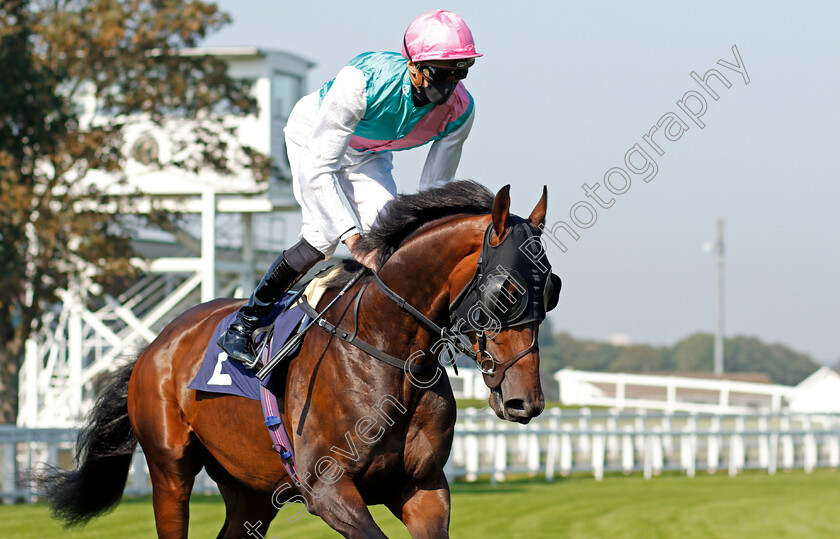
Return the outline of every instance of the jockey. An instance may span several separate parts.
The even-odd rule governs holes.
[[[276,302],[314,265],[332,254],[341,240],[359,262],[376,270],[372,254],[365,256],[353,248],[361,233],[368,231],[387,202],[396,196],[396,185],[392,176],[392,152],[420,146],[432,141],[420,179],[420,190],[439,186],[453,179],[461,154],[462,146],[470,131],[474,116],[474,101],[461,82],[478,56],[471,32],[461,17],[449,11],[439,10],[423,14],[409,25],[404,35],[401,54],[389,52],[368,52],[355,57],[318,91],[304,97],[295,105],[285,129],[287,152],[292,173],[295,197],[301,207],[303,220],[299,241],[277,258],[218,342],[228,355],[249,365],[256,364],[250,336]]]

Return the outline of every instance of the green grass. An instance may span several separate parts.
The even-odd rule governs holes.
[[[840,533],[840,472],[819,469],[809,476],[801,472],[783,473],[771,477],[763,473],[747,473],[736,477],[699,475],[694,480],[672,474],[647,481],[640,477],[607,476],[601,483],[585,476],[562,479],[549,484],[537,480],[508,482],[493,486],[486,483],[453,485],[451,536],[455,538],[492,537],[514,538],[571,537],[717,538],[792,537],[800,538],[837,537]],[[149,498],[123,501],[113,513],[94,521],[83,530],[66,532],[51,518],[45,505],[0,506],[0,536],[7,538],[155,538],[152,508]],[[219,497],[195,497],[191,504],[191,538],[215,537],[223,521],[224,507]],[[284,517],[296,512],[299,506],[291,506],[280,513],[267,536],[312,538],[336,536],[321,520],[308,514],[294,523],[285,522]],[[383,506],[372,507],[374,516],[389,537],[409,537],[404,528]]]

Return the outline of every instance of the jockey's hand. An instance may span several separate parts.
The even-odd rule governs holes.
[[[366,253],[360,252],[358,248],[355,247],[357,241],[362,237],[358,234],[348,237],[344,242],[350,251],[355,260],[374,271],[379,271],[376,262],[377,254],[376,250]]]

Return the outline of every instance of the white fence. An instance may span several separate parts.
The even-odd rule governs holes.
[[[643,473],[647,479],[664,471],[678,471],[692,478],[697,471],[726,471],[733,476],[746,469],[762,469],[773,475],[778,469],[789,470],[799,468],[809,472],[818,467],[838,468],[840,464],[840,414],[750,414],[732,415],[630,412],[550,409],[526,426],[500,421],[491,410],[459,410],[452,453],[445,470],[448,478],[472,481],[483,475],[490,477],[491,482],[504,481],[509,474],[544,475],[549,482],[558,474],[591,473],[599,481],[606,472]],[[0,501],[34,501],[35,495],[23,482],[24,471],[39,463],[70,467],[77,431],[70,429],[24,429],[0,426]],[[152,492],[143,453],[138,452],[133,462],[126,491],[127,495],[142,495]],[[194,491],[198,493],[217,493],[215,485],[203,471],[197,479]]]
[[[591,473],[599,481],[606,472],[642,472],[647,479],[664,471],[681,471],[692,478],[699,469],[713,473],[724,469],[732,476],[746,469],[763,469],[773,475],[777,469],[803,468],[807,473],[818,467],[837,468],[840,463],[840,414],[688,414],[684,413],[565,410],[552,408],[526,426],[499,421],[491,411],[470,409],[459,411],[452,454],[446,468],[447,477],[476,480],[479,475],[489,474],[491,482],[504,481],[507,474],[544,475],[549,482],[558,474]]]
[[[22,501],[34,502],[37,498],[25,479],[30,469],[42,469],[45,464],[67,468],[73,467],[74,449],[78,431],[74,429],[20,428],[0,424],[0,503],[12,503]],[[125,494],[132,496],[151,494],[151,484],[144,455],[139,449],[133,460],[126,487]],[[218,488],[203,470],[196,479],[194,493],[218,494]]]

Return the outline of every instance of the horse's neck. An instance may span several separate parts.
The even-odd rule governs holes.
[[[398,249],[379,274],[383,281],[413,306],[430,319],[439,323],[445,323],[448,319],[448,307],[453,296],[451,288],[453,274],[460,269],[466,268],[471,276],[475,269],[475,262],[471,258],[477,258],[487,224],[486,218],[476,217],[447,220],[422,232]]]
[[[469,274],[468,281],[474,271],[487,219],[482,223],[445,223],[422,230],[398,249],[380,271],[380,277],[384,283],[428,318],[442,326],[448,325],[448,309],[451,297],[451,280],[453,273]],[[387,354],[406,360],[417,366],[428,366],[438,361],[433,346],[440,337],[405,312],[394,301],[373,293],[358,317],[363,321],[359,336]],[[445,426],[454,421],[454,403],[450,393],[443,391],[428,393],[426,380],[442,380],[446,383],[447,378],[437,369],[432,377],[412,374],[382,363],[376,371],[374,385],[401,403],[408,410],[415,410],[424,402],[437,399],[438,410],[432,423],[442,421]]]

